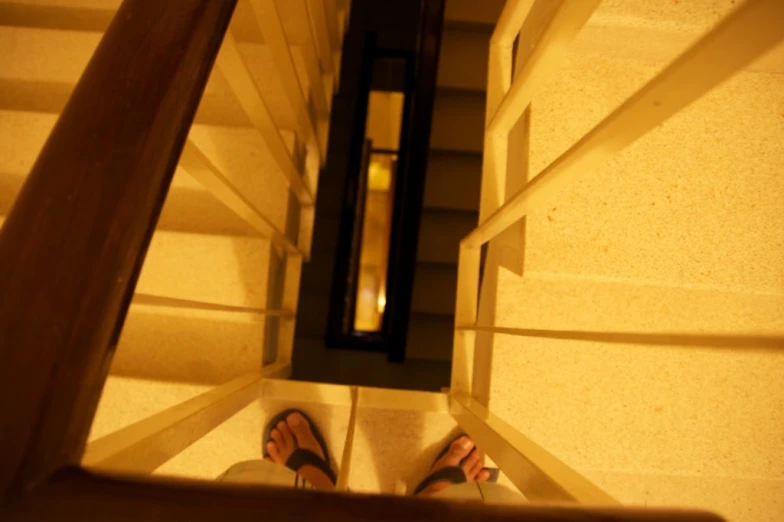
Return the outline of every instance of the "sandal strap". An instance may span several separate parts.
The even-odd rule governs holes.
[[[467,480],[464,472],[461,467],[452,466],[450,467],[446,467],[434,472],[426,477],[417,487],[414,492],[414,495],[417,495],[423,490],[434,483],[444,481],[455,484],[465,483]]]
[[[311,465],[322,471],[330,480],[333,484],[336,484],[336,477],[333,471],[325,460],[310,450],[299,448],[298,447],[290,456],[286,462],[286,466],[296,472],[304,465]]]

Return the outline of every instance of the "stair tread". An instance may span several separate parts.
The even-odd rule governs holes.
[[[5,26],[0,26],[0,45],[4,50],[0,59],[0,109],[41,110],[59,113],[86,66],[102,36],[100,32]],[[236,45],[279,129],[295,130],[294,117],[279,75],[269,73],[276,70],[269,48],[265,43],[241,42]],[[251,127],[250,122],[220,70],[216,67],[211,75],[195,118],[196,123]],[[309,88],[304,57],[300,46],[292,45],[291,52],[303,93]]]
[[[435,150],[431,150],[428,157],[424,197],[425,208],[435,208],[478,212],[482,164],[480,155],[444,152]]]
[[[249,199],[281,230],[285,230],[286,222],[288,185],[269,155],[260,137],[253,130],[202,125],[195,125],[191,132],[192,139],[236,186],[242,187]],[[0,215],[7,213],[57,119],[56,114],[37,112],[0,110]],[[259,235],[257,231],[219,201],[183,169],[178,168],[176,172],[158,225],[159,229],[234,235]],[[258,176],[248,176],[248,172],[267,172],[265,184]],[[293,133],[282,133],[283,137],[293,146]]]
[[[460,29],[453,27],[447,26],[442,33],[441,49],[439,56],[437,83],[439,87],[448,87],[479,91],[486,91],[489,44],[491,35],[489,31],[477,31],[464,28]]]
[[[438,89],[434,105],[430,142],[430,148],[471,152],[482,152],[485,114],[485,101],[484,94],[480,92],[454,89]]]
[[[415,270],[412,301],[412,312],[445,315],[450,315],[454,313],[454,307],[456,291],[457,271],[457,265],[431,263],[418,263]]]
[[[399,494],[409,493],[426,474],[436,455],[457,431],[457,425],[449,411],[446,396],[439,393],[360,388],[348,481],[349,490],[357,492]],[[351,411],[351,392],[349,387],[290,381],[267,380],[263,386],[260,400],[253,402],[156,470],[154,474],[206,480],[214,480],[235,463],[263,458],[260,438],[265,421],[286,408],[300,408],[312,418],[325,438],[333,469],[339,470],[342,463]],[[208,387],[188,384],[150,381],[112,376],[106,383],[92,427],[90,440],[96,439],[206,391]]]
[[[494,26],[504,7],[505,0],[484,0],[480,3],[475,0],[447,0],[445,8],[445,21],[449,23],[461,23],[484,24],[490,26]]]
[[[422,262],[451,263],[456,264],[457,260],[460,240],[477,226],[478,213],[446,210],[425,209],[422,214],[417,255],[417,260]]]
[[[264,386],[261,400],[255,401],[224,423],[158,469],[156,473],[187,478],[214,479],[236,463],[249,460],[260,460],[262,456],[261,436],[265,421],[281,411],[290,408],[302,409],[316,423],[325,439],[329,451],[332,469],[339,469],[343,455],[351,410],[350,395],[347,388],[321,385],[309,385],[327,395],[345,396],[346,401],[339,404],[317,402],[309,398],[297,397],[297,393],[288,392],[284,390],[298,389],[297,383],[274,381],[268,381]],[[284,388],[280,391],[272,389],[279,384]]]
[[[608,492],[637,503],[701,502],[712,509],[718,495],[739,500],[722,514],[745,519],[750,511],[771,510],[769,493],[781,490],[783,453],[779,433],[784,421],[784,395],[772,392],[784,376],[784,353],[750,339],[736,348],[721,345],[722,335],[784,337],[783,235],[784,221],[779,207],[784,195],[783,162],[778,145],[784,137],[777,112],[784,83],[782,76],[754,70],[741,72],[601,166],[590,170],[551,202],[531,211],[526,219],[524,278],[501,268],[494,323],[508,328],[565,330],[592,333],[585,341],[495,334],[493,341],[490,407],[498,415],[578,471],[595,475]],[[571,51],[556,77],[535,88],[531,130],[531,174],[539,172],[661,69],[665,62],[654,58]],[[639,335],[636,342],[610,342],[607,331]],[[669,337],[675,333],[702,336],[704,347]],[[737,491],[762,490],[759,497],[738,498]],[[709,486],[729,489],[707,492]]]
[[[452,345],[454,326],[454,315],[434,314],[412,312],[409,322],[406,350],[406,360],[429,360],[450,361],[452,357]]]
[[[111,375],[155,380],[217,385],[257,369],[262,359],[265,319],[264,315],[248,312],[208,310],[186,307],[146,305],[132,303],[128,313],[110,371]]]
[[[112,433],[208,391],[212,386],[200,384],[160,381],[110,375],[105,383],[88,438],[88,443]]]
[[[352,491],[366,493],[411,494],[416,486],[426,475],[441,447],[457,429],[456,420],[446,411],[433,412],[385,408],[362,409],[362,415],[358,415],[355,434],[349,487]]]
[[[136,288],[136,293],[231,306],[265,309],[267,300],[267,281],[271,252],[269,239],[260,238],[220,236],[163,231],[159,230],[153,236]]]

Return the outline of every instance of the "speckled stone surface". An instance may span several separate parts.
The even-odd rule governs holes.
[[[610,277],[650,280],[678,285],[702,285],[745,292],[780,294],[784,288],[784,271],[781,262],[784,252],[784,215],[779,211],[784,188],[784,158],[779,146],[784,133],[784,78],[775,75],[743,73],[689,108],[568,188],[555,202],[534,211],[528,219],[526,270],[588,274]],[[603,86],[593,85],[597,92],[581,91],[581,110],[568,110],[562,89],[534,106],[531,170],[537,171],[567,147],[575,137],[590,128],[591,113],[603,115],[618,95],[606,97],[602,94],[617,82],[602,81]],[[633,76],[635,67],[617,63],[601,76]]]
[[[351,466],[348,485],[350,490],[358,492],[410,495],[422,479],[426,476],[436,457],[446,444],[461,432],[454,419],[446,409],[434,408],[428,409],[421,405],[430,401],[438,403],[437,399],[425,398],[419,400],[416,396],[435,395],[424,392],[407,392],[396,390],[400,394],[399,405],[390,404],[380,407],[363,407],[358,409]],[[516,489],[502,472],[497,482],[515,491]],[[487,459],[486,465],[493,466],[492,460]]]
[[[265,321],[263,315],[250,313],[217,311],[133,304],[130,309],[111,368],[111,374],[116,375],[170,381],[217,385],[259,368],[261,364]]]
[[[88,441],[92,441],[146,418],[163,410],[183,402],[210,389],[210,386],[181,383],[174,383],[115,376],[111,375],[106,381],[91,428]]]
[[[333,469],[338,470],[342,459],[350,413],[350,402],[325,404],[306,400],[289,400],[274,396],[267,396],[263,390],[261,398],[243,409],[156,470],[156,474],[194,479],[213,480],[237,462],[262,458],[262,438],[263,428],[269,418],[286,408],[298,408],[308,414],[318,426],[325,438],[330,453]],[[94,440],[180,403],[209,390],[208,386],[111,376],[105,386],[91,430],[89,440]]]
[[[268,270],[270,258],[270,243],[268,239],[179,233],[175,232],[159,231],[154,234],[136,289],[137,293],[227,305],[261,309],[266,308]]]
[[[260,446],[262,425],[262,418],[259,414],[258,404],[254,403],[246,407],[157,469],[154,474],[201,480],[214,480],[226,471],[234,464],[241,461],[261,459],[261,450]]]
[[[293,112],[290,107],[287,95],[280,78],[276,71],[272,55],[268,46],[249,42],[238,42],[238,48],[263,98],[268,109],[272,115],[277,127],[291,131],[295,129],[295,121]],[[309,86],[303,52],[297,47],[292,47],[291,52],[301,89],[306,93]]]
[[[753,334],[784,336],[784,162],[784,76],[753,70],[739,74],[592,172],[587,172],[550,203],[528,215],[523,279],[501,268],[497,304],[497,323],[509,327],[646,333]],[[732,520],[780,520],[784,515],[780,499],[784,477],[784,351],[753,346],[730,349],[552,340],[495,335],[490,409],[625,503],[698,506],[714,509]],[[536,174],[665,66],[661,53],[638,57],[620,51],[611,55],[593,49],[583,52],[572,51],[558,73],[538,88],[533,98],[530,172]],[[713,24],[731,5],[723,2],[607,2],[596,16],[605,23],[697,34]]]
[[[494,383],[491,409],[575,467],[621,471],[703,474],[707,476],[753,476],[784,479],[784,442],[781,435],[784,422],[784,395],[777,393],[778,383],[784,376],[784,355],[761,351],[633,345],[614,345],[581,341],[556,341],[510,336],[497,336],[494,358]]]
[[[191,127],[189,136],[192,140],[238,191],[280,230],[285,230],[289,196],[288,183],[274,161],[259,133],[254,129],[209,126],[196,124]],[[294,137],[292,133],[281,132],[288,147],[293,145]]]
[[[427,412],[396,409],[379,409],[362,409],[362,415],[358,417],[355,431],[349,489],[358,492],[375,492],[404,494],[407,490],[411,490],[423,479],[436,456],[450,438],[459,432],[456,423],[448,412]]]
[[[257,231],[226,207],[201,185],[182,169],[178,168],[172,181],[167,199],[158,222],[158,229],[204,233],[249,236],[258,235]],[[57,114],[41,112],[0,110],[0,216],[8,211],[57,119]]]
[[[687,507],[711,511],[720,515],[732,522],[775,522],[780,520],[784,514],[784,481],[770,480],[740,477],[709,477],[690,475],[640,474],[591,470],[584,470],[585,475],[594,482],[601,484],[615,495],[618,500],[627,505],[659,507]]]
[[[262,459],[262,438],[263,428],[269,418],[286,408],[299,408],[306,412],[321,429],[330,451],[333,469],[338,469],[343,450],[350,412],[350,405],[329,405],[274,399],[265,397],[244,409],[171,460],[156,470],[157,474],[209,480],[216,478],[234,464],[246,460]]]
[[[707,287],[681,287],[649,280],[637,280],[605,278],[548,272],[526,272],[524,280],[501,268],[499,283],[505,295],[504,306],[499,306],[496,314],[495,325],[516,328],[545,328],[567,330],[650,333],[672,332],[723,335],[739,334],[784,335],[784,298],[777,295],[747,293]]]

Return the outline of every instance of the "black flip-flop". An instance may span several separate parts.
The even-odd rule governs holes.
[[[296,436],[294,438],[294,443],[297,448],[288,459],[284,465],[296,472],[304,465],[311,465],[319,469],[330,479],[333,484],[336,484],[336,476],[329,464],[329,453],[324,439],[317,426],[307,414],[300,410],[296,409],[286,409],[275,416],[266,424],[263,436],[263,456],[268,458],[267,443],[272,439],[271,432],[281,421],[285,422],[288,416],[292,413],[298,413],[303,416],[310,426],[310,428],[324,455],[323,459],[312,451],[297,447]]]
[[[416,488],[414,492],[414,497],[422,491],[434,483],[442,481],[446,481],[452,484],[458,484],[467,482],[465,474],[462,468],[458,466],[448,466],[432,473],[423,479]],[[444,456],[449,450],[452,444],[457,440],[467,435],[463,433],[456,436],[448,442],[434,460],[433,465]],[[496,468],[483,468],[491,473],[486,482],[496,482],[500,471]],[[461,466],[468,456],[467,456],[460,461]]]

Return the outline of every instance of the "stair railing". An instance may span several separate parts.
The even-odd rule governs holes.
[[[450,392],[454,417],[530,500],[575,501],[585,504],[606,504],[614,502],[608,495],[487,410],[490,374],[492,334],[516,335],[536,338],[583,339],[608,342],[726,346],[760,345],[780,348],[781,338],[737,336],[703,336],[667,332],[642,336],[625,334],[505,328],[482,322],[484,307],[495,306],[490,272],[498,267],[486,266],[482,291],[489,293],[480,300],[480,251],[487,242],[491,252],[500,246],[520,249],[520,229],[509,234],[532,209],[553,203],[565,188],[735,74],[784,39],[784,3],[778,0],[747,0],[567,150],[525,184],[527,157],[509,150],[510,144],[525,151],[528,146],[528,114],[534,89],[563,63],[567,48],[599,4],[599,0],[550,1],[508,0],[491,40],[488,71],[486,122],[479,225],[460,242],[451,385]],[[516,39],[516,67],[511,63]],[[498,263],[489,253],[487,264]]]
[[[286,177],[306,213],[318,178],[296,159],[309,154],[323,161],[324,125],[306,112],[274,0],[250,0],[289,93],[304,151],[298,154],[283,141],[226,31],[237,0],[183,0],[176,2],[124,0],[46,144],[0,232],[0,341],[3,347],[0,368],[0,514],[4,520],[56,519],[61,520],[256,520],[266,514],[277,520],[357,520],[378,519],[518,520],[651,519],[646,511],[461,504],[387,496],[367,496],[110,475],[107,470],[147,474],[258,397],[265,378],[287,378],[290,368],[290,343],[279,351],[276,361],[255,374],[244,376],[90,444],[85,442],[142,264],[178,160],[231,208],[269,236],[295,267],[284,279],[298,285],[298,267],[309,251],[309,241],[291,240],[244,199],[186,136],[214,62],[220,68]],[[783,6],[778,0],[749,0],[521,190],[506,199],[484,192],[481,225],[461,242],[452,388],[440,398],[458,421],[529,499],[611,505],[614,500],[493,414],[472,393],[487,376],[473,370],[475,332],[494,326],[477,324],[480,247],[585,171],[648,131],[780,41]],[[509,130],[530,104],[531,85],[561,57],[562,49],[588,17],[597,2],[565,0],[545,17],[547,1],[511,0],[504,12],[492,42],[489,92],[494,94],[485,152],[494,162],[483,167],[483,187],[504,187],[509,169],[503,154]],[[326,94],[337,79],[339,48],[348,8],[338,13],[335,0],[308,0],[309,15],[317,20],[309,70],[333,71],[315,97],[323,111]],[[540,35],[511,80],[511,44],[527,23]],[[294,296],[275,313],[287,320],[293,334]],[[717,520],[709,514],[666,513],[670,520]],[[351,436],[362,391],[352,392]],[[338,482],[345,489],[347,464]]]

